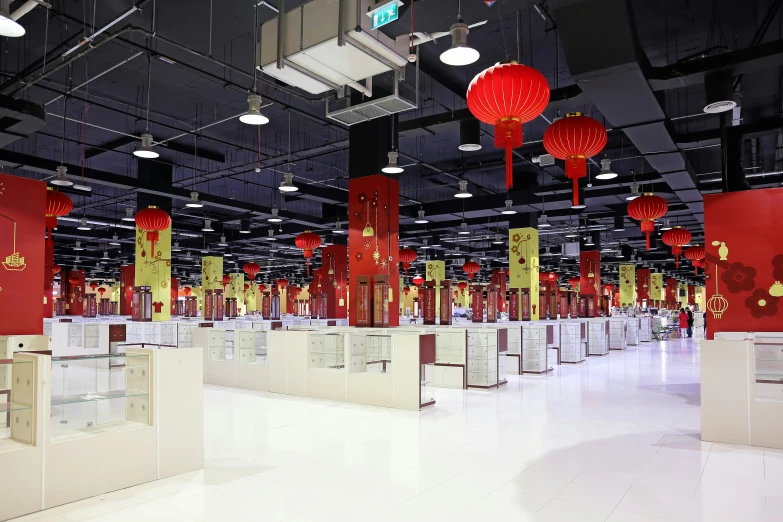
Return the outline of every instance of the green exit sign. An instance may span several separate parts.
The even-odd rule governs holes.
[[[378,4],[371,10],[367,13],[371,20],[371,29],[375,30],[385,25],[398,19],[399,14],[398,7],[403,3],[398,0],[391,0],[393,1]]]

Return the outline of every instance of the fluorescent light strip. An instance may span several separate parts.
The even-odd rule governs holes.
[[[80,42],[75,46],[63,53],[62,56],[63,57],[67,56],[86,44],[94,40],[98,36],[125,18],[129,16],[135,12],[140,10],[139,8],[134,6],[128,11],[121,15],[117,18],[108,24]]]

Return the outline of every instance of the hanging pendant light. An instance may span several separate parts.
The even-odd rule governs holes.
[[[278,216],[279,212],[278,208],[274,207],[270,210],[272,215],[267,221],[269,222],[276,223],[282,222],[282,219]]]
[[[596,175],[596,179],[603,180],[607,180],[617,178],[618,174],[612,171],[610,165],[612,160],[606,158],[601,161],[601,169],[600,173]]]
[[[87,231],[91,230],[91,227],[89,226],[86,218],[81,218],[77,227],[77,230]]]
[[[457,233],[460,235],[469,235],[470,233],[469,229],[467,227],[467,223],[464,221],[462,221],[459,232]]]
[[[513,201],[509,199],[505,201],[505,206],[504,210],[501,211],[501,214],[507,215],[511,215],[516,214],[516,212],[512,207]]]
[[[429,222],[425,217],[425,211],[423,210],[419,210],[418,213],[418,217],[415,221],[416,224],[425,224]]]
[[[472,197],[472,195],[467,189],[467,182],[466,180],[463,180],[459,181],[459,190],[454,196],[454,197],[459,198],[468,198]]]
[[[538,228],[546,228],[551,227],[551,225],[548,221],[548,218],[546,214],[543,214],[539,217]]]
[[[637,184],[633,183],[631,186],[631,190],[630,195],[626,196],[626,200],[631,201],[639,197],[639,189]]]
[[[471,64],[475,62],[479,59],[480,55],[478,51],[467,45],[467,36],[469,32],[468,25],[463,22],[460,17],[458,22],[449,27],[452,38],[452,43],[451,47],[440,55],[440,60],[447,65],[458,66],[463,66]]]
[[[293,192],[298,191],[298,187],[294,184],[293,179],[293,173],[284,173],[284,179],[279,186],[279,190],[283,192]]]
[[[398,152],[394,151],[391,151],[387,154],[389,162],[386,166],[382,168],[382,172],[389,174],[398,174],[404,172],[404,169],[398,165]]]
[[[477,151],[481,149],[480,136],[481,135],[480,122],[474,118],[468,118],[460,121],[460,141],[459,150],[467,152]]]
[[[185,205],[186,207],[195,208],[200,208],[204,206],[199,202],[198,197],[199,199],[199,193],[193,190],[190,194],[190,201]]]
[[[342,234],[345,232],[341,227],[341,223],[338,219],[335,224],[335,229],[334,227],[333,233],[338,234]]]
[[[25,28],[15,20],[9,12],[10,2],[3,1],[0,10],[0,36],[17,38],[25,35]]]
[[[250,125],[263,125],[269,122],[269,118],[261,114],[260,110],[261,104],[261,96],[256,94],[250,94],[247,99],[248,103],[248,111],[239,117],[241,122]]]
[[[56,167],[57,175],[55,179],[50,182],[52,185],[63,186],[71,186],[74,184],[66,178],[67,166],[61,165]]]
[[[112,246],[120,246],[120,244],[118,240],[118,236],[117,234],[113,234],[112,239],[108,244]]]
[[[211,219],[205,219],[205,223],[203,228],[201,230],[204,232],[213,232],[214,230],[211,225],[212,221]]]
[[[154,159],[159,157],[158,153],[152,149],[152,135],[148,133],[141,134],[141,146],[134,151],[133,154],[138,157],[144,159]]]

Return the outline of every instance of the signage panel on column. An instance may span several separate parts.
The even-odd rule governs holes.
[[[520,298],[520,290],[515,288],[509,289],[508,309],[509,317],[509,321],[519,321],[520,319],[519,313],[520,307],[519,296]]]
[[[535,305],[531,305],[531,294],[529,288],[520,288],[520,315],[522,321],[530,321],[534,312],[536,312]]]
[[[540,307],[539,298],[539,239],[538,230],[534,228],[515,228],[509,230],[509,288],[528,289],[529,298],[525,304],[525,299],[521,299],[520,306],[520,316],[536,320],[546,312]]]
[[[440,283],[440,296],[439,319],[441,325],[452,325],[452,288],[450,280],[442,280]]]
[[[498,310],[497,311],[498,293],[498,287],[493,284],[487,285],[486,294],[487,322],[490,323],[496,323]]]
[[[622,263],[619,267],[620,307],[633,307],[636,301],[635,296],[635,265]]]
[[[368,276],[359,276],[355,278],[357,285],[355,288],[355,301],[353,309],[356,311],[355,319],[356,321],[355,326],[360,327],[368,327],[372,326],[372,317],[371,294],[370,288],[371,278]]]
[[[472,315],[472,322],[477,323],[483,322],[484,302],[484,291],[482,285],[472,285],[473,292]]]
[[[580,281],[579,294],[583,296],[588,295],[594,296],[594,301],[600,295],[601,281],[601,274],[600,251],[584,251],[580,253]],[[594,313],[590,317],[594,317],[598,315],[598,311],[594,309]]]
[[[423,317],[423,324],[428,325],[435,325],[436,323],[437,310],[436,303],[436,296],[435,281],[425,281],[421,286],[419,290],[419,296],[421,304]]]

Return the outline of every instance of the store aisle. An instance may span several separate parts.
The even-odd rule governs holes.
[[[111,521],[304,522],[398,521],[633,522],[697,521],[768,522],[783,520],[783,452],[706,443],[699,441],[699,355],[697,341],[677,339],[662,343],[648,343],[576,366],[561,366],[547,376],[509,377],[509,384],[494,392],[436,390],[437,407],[414,413],[214,387],[205,388],[206,470],[79,502],[21,519],[48,522],[99,520]]]

